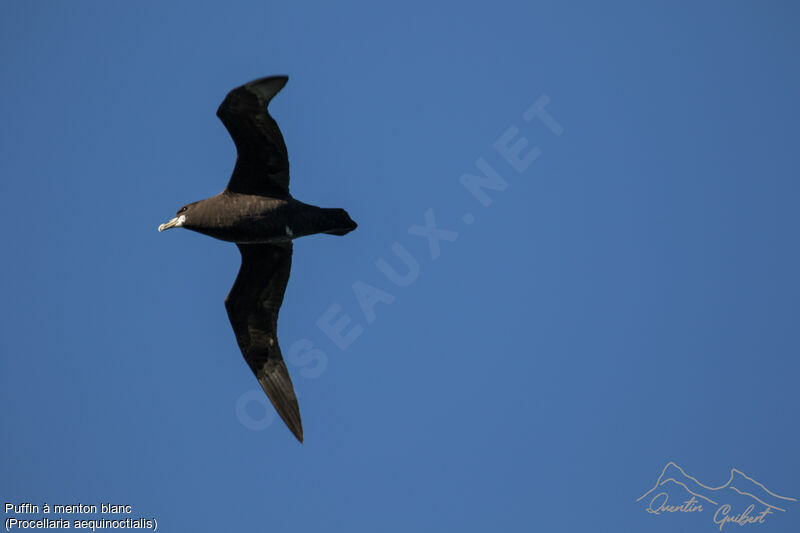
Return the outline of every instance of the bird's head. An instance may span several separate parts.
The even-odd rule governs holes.
[[[176,213],[175,217],[165,223],[158,226],[158,231],[160,232],[175,227],[182,227],[186,224],[188,219],[191,215],[192,209],[198,202],[194,202],[181,207]]]

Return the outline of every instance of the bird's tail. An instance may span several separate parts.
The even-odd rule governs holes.
[[[356,229],[357,225],[350,217],[348,213],[344,209],[338,208],[325,208],[323,210],[326,221],[326,227],[331,228],[325,230],[324,233],[340,236],[342,236]]]

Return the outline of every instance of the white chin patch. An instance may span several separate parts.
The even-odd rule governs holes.
[[[288,236],[293,236],[293,233],[291,229],[287,224],[285,228],[286,234]]]
[[[186,217],[185,215],[181,215],[178,219],[175,224],[175,227],[182,227],[186,219]]]

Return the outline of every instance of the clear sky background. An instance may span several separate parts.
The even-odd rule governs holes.
[[[394,4],[273,2],[3,2],[0,8],[0,163],[3,235],[0,384],[0,501],[131,504],[134,516],[156,517],[162,531],[366,532],[457,531],[717,531],[709,512],[653,516],[637,501],[671,460],[707,485],[723,485],[736,467],[780,495],[800,498],[800,416],[798,194],[800,8],[793,2],[619,3],[455,3],[403,2]],[[289,145],[293,195],[307,203],[347,209],[360,227],[347,237],[315,236],[296,241],[293,271],[280,317],[279,335],[301,403],[306,443],[300,446],[267,404],[237,347],[223,304],[240,264],[235,246],[185,231],[156,232],[181,205],[219,193],[232,170],[236,150],[214,111],[229,90],[256,77],[286,72],[291,80],[270,107]],[[485,206],[459,182],[482,158],[507,182]],[[541,154],[520,173],[493,146],[510,127],[513,135]],[[744,530],[789,532],[800,530],[800,501],[795,504]],[[432,251],[426,238],[409,232],[431,208],[438,228],[459,233]],[[354,338],[342,349],[316,323],[331,308]],[[381,258],[401,275],[409,272],[393,246],[417,264],[399,287],[375,265]],[[557,126],[522,114],[543,96]],[[352,286],[378,288],[380,300],[363,310]]]

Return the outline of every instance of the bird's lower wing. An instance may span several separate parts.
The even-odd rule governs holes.
[[[302,442],[303,434],[298,403],[288,371],[282,357],[277,337],[277,318],[290,274],[292,250],[291,242],[282,245],[260,244],[237,244],[242,256],[242,263],[235,282],[225,301],[225,306],[242,354],[278,413],[295,436]]]

